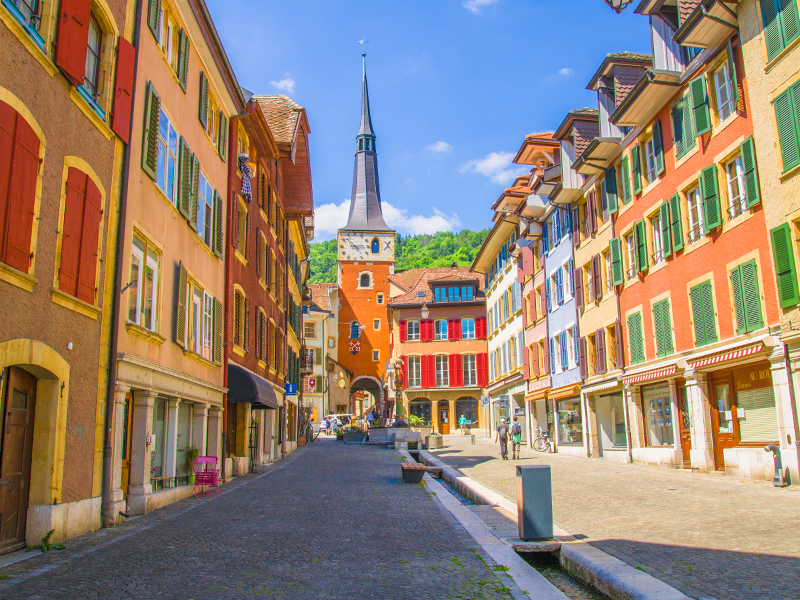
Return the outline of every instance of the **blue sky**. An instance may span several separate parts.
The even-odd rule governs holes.
[[[523,169],[510,163],[526,134],[554,130],[570,108],[596,107],[596,95],[584,89],[607,52],[651,52],[646,16],[635,15],[630,7],[618,16],[601,0],[231,0],[206,0],[241,86],[259,94],[286,93],[307,109],[311,130],[312,175],[316,210],[316,241],[330,239],[345,222],[351,189],[355,138],[359,122],[362,49],[366,51],[372,118],[377,137],[382,201],[387,222],[403,234],[430,233],[443,230],[482,229],[491,225],[491,205]]]

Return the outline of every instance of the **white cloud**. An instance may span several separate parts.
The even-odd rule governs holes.
[[[573,74],[573,70],[569,68],[565,67],[560,69],[557,73],[550,76],[551,79],[556,79],[565,80],[569,78]]]
[[[382,209],[385,220],[389,226],[404,234],[418,235],[423,234],[431,234],[442,231],[453,231],[461,226],[461,222],[457,214],[449,215],[433,207],[433,214],[429,216],[409,214],[408,210],[397,208],[387,202],[382,202]],[[330,203],[315,207],[315,240],[325,240],[334,238],[338,229],[346,225],[349,214],[350,200],[346,199],[339,204]]]
[[[468,0],[462,4],[465,8],[472,12],[476,14],[480,12],[481,8],[494,4],[498,2],[498,0]]]
[[[515,154],[511,152],[493,152],[481,159],[472,160],[464,164],[460,169],[460,173],[470,172],[477,173],[489,177],[493,183],[502,184],[510,184],[518,176],[529,172],[529,168],[516,165],[512,162]]]
[[[286,73],[285,77],[278,81],[270,81],[271,85],[279,90],[284,91],[290,94],[294,93],[295,80],[291,79],[289,73]]]
[[[448,153],[452,152],[453,148],[450,144],[444,141],[437,141],[426,148],[432,152],[439,153]]]

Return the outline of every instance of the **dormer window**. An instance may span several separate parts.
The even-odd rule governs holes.
[[[371,243],[371,250],[373,254],[376,254],[380,253],[380,241],[376,238],[374,238]]]

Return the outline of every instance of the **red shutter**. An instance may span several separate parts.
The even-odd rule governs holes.
[[[624,364],[623,335],[621,322],[618,318],[615,323],[615,340],[616,344],[615,353],[616,355],[615,360],[617,369],[622,369]]]
[[[477,365],[477,380],[478,386],[483,387],[488,384],[488,357],[487,353],[482,353],[477,355],[476,361]]]
[[[522,248],[522,268],[524,275],[532,275],[534,263],[533,258],[533,252],[530,247]]]
[[[61,0],[61,8],[59,16],[55,61],[72,84],[77,86],[83,83],[85,73],[91,2],[90,0]]]
[[[600,374],[604,374],[607,372],[606,361],[605,336],[605,330],[603,328],[597,330],[595,334],[596,346],[596,356],[597,372]]]
[[[102,216],[102,198],[99,190],[93,181],[87,176],[82,228],[80,260],[77,297],[90,304],[95,304],[96,281],[99,239]]]
[[[527,310],[523,310],[523,328],[527,328],[529,321],[528,316],[528,312]],[[530,297],[526,296],[523,301],[524,304],[526,302],[529,303],[529,298]]]
[[[541,289],[541,297],[540,295],[541,300],[540,313],[543,317],[547,315],[547,286],[543,281]]]
[[[534,343],[532,346],[533,371],[533,375],[538,378],[540,375],[540,371],[538,351],[538,343]]]
[[[16,111],[9,105],[4,102],[0,101],[0,260],[5,261],[5,228],[7,213],[11,171],[17,115]]]
[[[420,372],[421,388],[429,388],[428,382],[427,356],[423,355],[424,356],[420,356]]]
[[[583,267],[578,267],[574,269],[574,285],[575,305],[578,310],[584,308],[584,292]]]
[[[603,289],[602,285],[603,281],[602,265],[600,253],[594,256],[594,265],[595,263],[594,271],[595,297],[597,299],[601,298],[603,293]]]
[[[448,323],[448,339],[453,340],[460,340],[462,336],[461,333],[461,323],[460,319],[451,319]]]
[[[530,379],[529,350],[528,346],[521,349],[523,357],[523,374],[526,381]]]
[[[529,305],[530,309],[529,316],[529,320],[531,324],[535,323],[536,319],[535,293],[536,292],[532,290],[529,296]]]
[[[448,379],[449,387],[459,387],[458,378],[458,367],[456,363],[457,359],[459,359],[460,355],[452,354],[448,356],[449,370],[449,375]]]
[[[401,360],[402,368],[401,366],[402,379],[402,383],[405,388],[409,387],[408,372],[408,361],[407,356],[401,356]]]
[[[407,340],[407,332],[406,321],[404,320],[400,320],[399,323],[399,328],[400,342],[406,342]]]
[[[595,233],[597,229],[597,207],[595,197],[593,193],[588,195],[587,202],[587,206],[588,230],[590,234]]]
[[[436,384],[435,371],[435,356],[431,355],[427,355],[427,366],[429,387],[433,388]]]
[[[0,251],[0,260],[21,271],[28,273],[31,256],[31,243],[36,186],[39,164],[40,141],[31,126],[20,115],[16,114],[13,143],[10,159],[10,167],[7,179],[0,177],[8,182],[7,196],[2,197],[7,203],[4,210],[7,215],[4,225],[4,229],[0,229],[0,236],[6,236]],[[0,160],[7,160],[4,155]]]
[[[65,192],[65,201],[60,262],[59,267],[58,287],[62,291],[73,296],[77,296],[79,267],[80,263],[81,236],[87,180],[88,176],[77,168],[69,168]]]
[[[458,385],[463,388],[464,385],[463,361],[463,355],[456,355],[457,359],[456,364],[458,376]]]
[[[487,321],[486,317],[478,317],[476,320],[476,339],[484,339],[487,337],[487,333],[486,329],[487,325]]]
[[[111,125],[112,129],[123,142],[128,144],[132,109],[132,96],[134,83],[135,49],[125,38],[120,37],[118,41],[116,63],[116,73]]]
[[[421,336],[422,341],[432,341],[434,338],[434,324],[433,320],[425,320],[421,322],[421,326],[423,330]]]

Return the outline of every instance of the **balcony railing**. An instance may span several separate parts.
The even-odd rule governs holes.
[[[733,199],[731,206],[727,210],[729,218],[732,220],[743,214],[746,208],[745,205],[744,198],[740,196],[741,197]]]
[[[699,240],[704,234],[702,225],[696,224],[694,227],[690,228],[687,235],[689,243],[693,243]]]
[[[638,270],[635,266],[631,266],[627,271],[627,278],[630,280],[636,278],[637,274],[638,274]]]
[[[652,258],[653,264],[655,265],[663,261],[664,259],[664,255],[662,250],[657,250],[657,251],[653,253]]]

